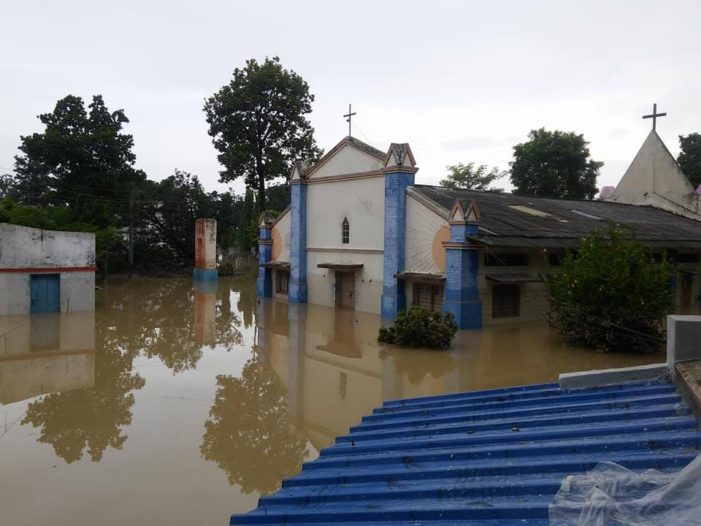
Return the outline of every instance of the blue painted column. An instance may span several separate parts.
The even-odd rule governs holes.
[[[409,148],[408,144],[393,144],[390,147],[384,169],[385,181],[384,257],[383,280],[383,293],[381,299],[381,317],[391,319],[395,319],[398,312],[406,308],[406,302],[404,281],[396,279],[395,274],[405,270],[406,201],[406,189],[414,184],[416,169],[413,157]]]
[[[307,256],[306,252],[307,216],[307,195],[308,185],[302,180],[291,181],[291,215],[290,238],[290,280],[288,288],[288,303],[306,303],[308,295],[307,284]]]
[[[264,213],[259,223],[259,236],[258,241],[259,255],[258,259],[259,267],[259,271],[256,285],[257,297],[272,297],[272,269],[260,266],[272,260],[272,247],[271,222],[266,221]]]
[[[454,317],[459,329],[475,329],[482,327],[482,303],[479,296],[478,282],[480,250],[478,246],[469,241],[468,237],[477,234],[478,227],[476,207],[469,209],[466,213],[461,205],[457,215],[462,217],[450,220],[450,240],[442,243],[446,251],[446,277],[442,309],[443,313],[450,312]],[[475,218],[474,222],[467,220],[472,214]],[[455,217],[456,213],[451,213],[451,217]]]

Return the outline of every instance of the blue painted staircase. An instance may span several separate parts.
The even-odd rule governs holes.
[[[548,507],[565,476],[588,471],[601,461],[612,461],[634,470],[656,469],[677,471],[692,461],[701,450],[701,434],[694,419],[671,383],[661,381],[618,385],[575,391],[561,391],[558,384],[545,384],[386,402],[322,453],[317,460],[305,464],[300,474],[283,482],[281,491],[259,500],[259,508],[245,515],[232,515],[231,524],[258,524],[411,525],[467,526],[547,525]]]

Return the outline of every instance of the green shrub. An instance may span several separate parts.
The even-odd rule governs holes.
[[[672,287],[673,266],[664,257],[658,262],[634,239],[624,238],[619,230],[610,229],[607,237],[598,232],[583,240],[577,255],[567,254],[561,267],[551,273],[547,279],[550,289],[550,322],[558,327],[568,342],[605,351],[623,350],[647,353],[659,350],[664,336],[662,323],[666,314],[670,312],[673,306]]]
[[[426,347],[440,349],[448,348],[458,328],[451,313],[442,314],[433,312],[426,309],[414,306],[407,311],[403,310],[398,313],[393,327],[380,328],[378,341],[382,343],[395,344],[406,347]]]

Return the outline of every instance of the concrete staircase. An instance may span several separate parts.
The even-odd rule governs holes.
[[[649,469],[678,470],[692,461],[701,450],[701,435],[696,422],[670,382],[654,382],[617,385],[569,392],[561,390],[556,383],[387,402],[322,453],[318,459],[304,465],[302,473],[283,482],[281,491],[260,499],[258,508],[245,515],[231,517],[231,524],[324,524],[347,525],[412,524],[505,526],[518,524],[547,525],[549,504],[565,476],[587,471],[602,461],[613,461],[635,470]]]

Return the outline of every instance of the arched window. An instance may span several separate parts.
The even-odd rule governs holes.
[[[349,222],[346,216],[344,219],[342,223],[342,244],[349,244],[350,233],[350,229]]]

